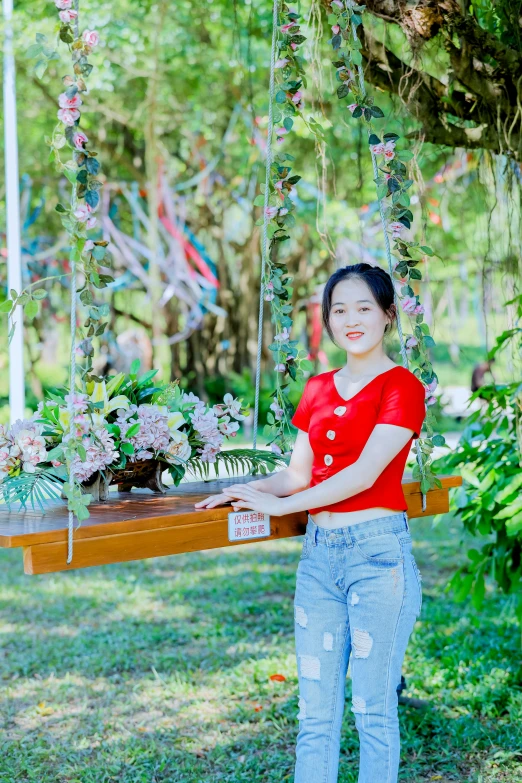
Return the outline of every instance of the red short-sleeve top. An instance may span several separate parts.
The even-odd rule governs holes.
[[[320,483],[342,469],[356,462],[377,423],[398,425],[413,430],[413,437],[386,467],[371,487],[349,498],[320,508],[308,509],[311,514],[324,510],[335,512],[353,511],[376,507],[382,507],[397,510],[406,510],[407,506],[402,488],[403,473],[413,439],[419,436],[425,416],[425,388],[419,379],[408,369],[398,365],[375,377],[350,399],[346,400],[339,395],[333,377],[337,368],[308,379],[301,399],[291,421],[294,426],[308,433],[314,456],[310,487]]]

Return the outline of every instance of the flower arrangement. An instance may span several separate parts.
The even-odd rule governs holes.
[[[138,364],[134,364],[129,375],[119,374],[86,384],[86,392],[52,393],[42,402],[30,420],[18,421],[9,429],[0,426],[0,488],[6,502],[37,503],[43,508],[42,499],[59,497],[67,481],[66,461],[69,441],[76,442],[73,468],[75,479],[84,489],[83,502],[78,518],[83,519],[89,516],[87,505],[93,499],[106,499],[109,484],[118,483],[120,487],[147,486],[165,492],[160,473],[167,469],[177,487],[187,471],[208,477],[210,463],[214,464],[217,477],[219,461],[229,468],[242,467],[263,473],[279,464],[280,459],[272,453],[248,449],[222,450],[224,440],[235,437],[248,412],[240,400],[227,393],[221,403],[210,406],[191,392],[182,392],[178,381],[160,387],[154,384],[155,370],[138,377]]]

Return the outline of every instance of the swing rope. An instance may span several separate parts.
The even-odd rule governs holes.
[[[390,276],[393,280],[393,263],[389,237],[387,229],[383,200],[378,197],[379,212],[383,231],[386,256]],[[400,302],[394,285],[394,299],[397,315],[396,319],[399,338],[401,355],[404,367],[409,369],[409,364],[400,317]],[[357,66],[361,94],[365,97],[366,93],[364,74],[362,65]],[[375,154],[370,145],[370,151],[374,176],[374,180],[377,180],[379,173],[378,166]],[[415,447],[417,462],[422,475],[423,469],[421,451],[419,443],[419,439],[416,439]],[[422,511],[426,511],[426,494],[422,492]],[[356,27],[352,21],[351,27],[354,40],[357,40]],[[351,12],[352,3],[348,4]],[[368,137],[370,134],[370,129],[368,129]]]
[[[76,369],[76,323],[77,315],[76,310],[77,288],[77,270],[74,252],[71,256],[71,296],[70,319],[71,338],[68,411],[69,415],[69,431],[72,437],[74,430],[74,400]],[[67,564],[71,563],[73,555],[74,512],[68,511]],[[79,0],[74,0],[74,7],[76,11],[76,17],[74,23],[74,36],[77,41],[79,37]],[[73,459],[69,460],[69,474],[68,479],[71,492],[74,480]],[[77,193],[77,185],[73,186],[71,201],[72,211],[76,209]]]
[[[264,280],[268,248],[268,208],[270,173],[272,162],[273,110],[273,104],[275,92],[275,53],[277,41],[278,23],[279,0],[274,0],[273,6],[271,58],[270,63],[269,108],[266,155],[266,164],[263,223],[262,230],[262,249],[258,325],[257,351],[255,385],[255,396],[253,430],[253,449],[257,449],[257,432],[259,409],[261,358],[263,331],[264,290]]]

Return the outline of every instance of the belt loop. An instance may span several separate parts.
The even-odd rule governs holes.
[[[318,527],[314,521],[313,520],[310,514],[308,514],[308,524],[310,525],[311,529],[311,537],[310,535],[311,541],[313,546],[317,546]]]
[[[403,512],[404,520],[406,525],[406,529],[409,533],[410,529],[407,514],[406,512]]]

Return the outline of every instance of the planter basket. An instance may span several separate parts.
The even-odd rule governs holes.
[[[109,499],[109,486],[117,483],[119,492],[128,492],[134,487],[151,489],[155,493],[166,494],[167,486],[162,483],[162,473],[166,468],[166,464],[156,459],[151,459],[128,463],[125,469],[111,471],[107,470],[104,475],[98,471],[86,482],[81,485],[84,493],[91,494],[93,502],[103,502]]]

